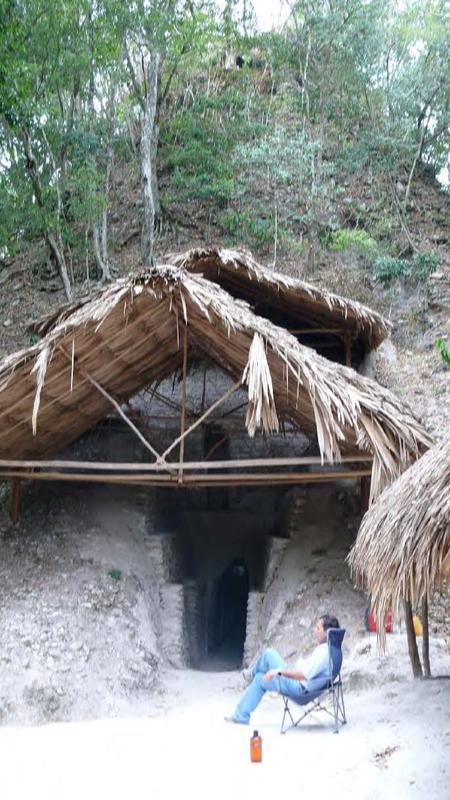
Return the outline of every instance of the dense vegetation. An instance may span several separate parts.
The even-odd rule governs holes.
[[[117,165],[126,162],[142,179],[142,260],[152,262],[155,230],[184,224],[186,215],[199,215],[231,244],[238,241],[271,255],[275,264],[281,250],[301,254],[311,273],[321,250],[352,250],[364,259],[384,286],[400,274],[423,280],[436,265],[436,254],[424,250],[410,223],[415,178],[426,170],[431,177],[447,166],[450,137],[450,25],[446,0],[318,0],[292,1],[289,17],[281,30],[259,33],[250,1],[226,0],[220,9],[208,0],[130,0],[0,0],[0,258],[12,258],[27,242],[43,239],[70,298],[79,263],[90,262],[100,278],[110,279],[115,246],[109,234],[112,176]],[[366,187],[358,199],[350,190],[357,179]]]

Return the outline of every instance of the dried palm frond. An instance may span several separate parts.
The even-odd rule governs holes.
[[[280,429],[274,400],[272,380],[262,338],[259,334],[255,333],[249,352],[248,361],[243,374],[243,382],[248,384],[248,406],[246,418],[246,426],[250,437],[254,437],[256,430],[261,427],[267,433],[276,432]]]

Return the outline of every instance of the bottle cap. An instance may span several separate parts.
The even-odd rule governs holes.
[[[258,737],[258,731],[256,730],[254,730],[253,735],[253,737]]]

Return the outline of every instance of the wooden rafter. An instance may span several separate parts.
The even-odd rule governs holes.
[[[166,449],[162,455],[162,459],[166,459],[168,454],[178,445],[210,415],[216,408],[224,402],[242,385],[241,379],[231,386],[224,395],[223,395],[210,406],[201,417],[200,417],[186,430]]]
[[[125,422],[131,429],[143,445],[147,449],[155,456],[157,463],[164,463],[164,459],[153,447],[134,424],[127,416],[117,401],[81,366],[79,362],[75,358],[75,364],[77,371],[81,374],[84,379],[89,381],[113,406]],[[72,357],[68,355],[61,345],[58,349],[62,352],[65,357],[70,359],[73,364]]]
[[[234,486],[283,485],[291,485],[313,483],[333,482],[340,479],[357,479],[370,473],[370,468],[361,468],[353,470],[338,470],[318,472],[254,473],[226,473],[210,475],[183,475],[181,482],[178,475],[163,474],[153,475],[144,472],[133,474],[99,474],[48,472],[4,472],[0,477],[9,477],[30,480],[94,483],[115,484],[131,486],[192,487],[200,488]]]
[[[54,459],[30,460],[0,459],[0,477],[10,471],[37,469],[57,469],[99,471],[162,472],[169,467],[176,470],[180,467],[180,462],[172,462],[164,464],[155,462],[149,463],[123,462],[100,462]],[[218,469],[261,468],[290,466],[315,467],[323,465],[323,461],[320,456],[300,456],[298,457],[284,457],[249,459],[210,460],[196,461],[185,461],[183,466],[185,471],[204,469],[209,471]],[[341,464],[372,464],[372,457],[368,454],[355,453],[341,458]]]

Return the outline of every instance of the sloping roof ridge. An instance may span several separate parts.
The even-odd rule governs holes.
[[[214,246],[207,248],[194,248],[183,254],[167,254],[167,262],[189,270],[189,265],[193,262],[208,258],[215,257],[225,266],[230,266],[237,270],[239,266],[244,267],[248,274],[255,277],[257,281],[271,285],[278,289],[282,288],[298,293],[306,294],[315,301],[326,304],[330,311],[337,310],[343,313],[345,319],[348,315],[348,311],[352,311],[355,317],[366,324],[371,328],[375,327],[383,334],[382,338],[388,336],[393,326],[391,322],[372,309],[359,302],[318,287],[301,279],[286,275],[257,262],[250,251],[243,249],[231,249]]]

